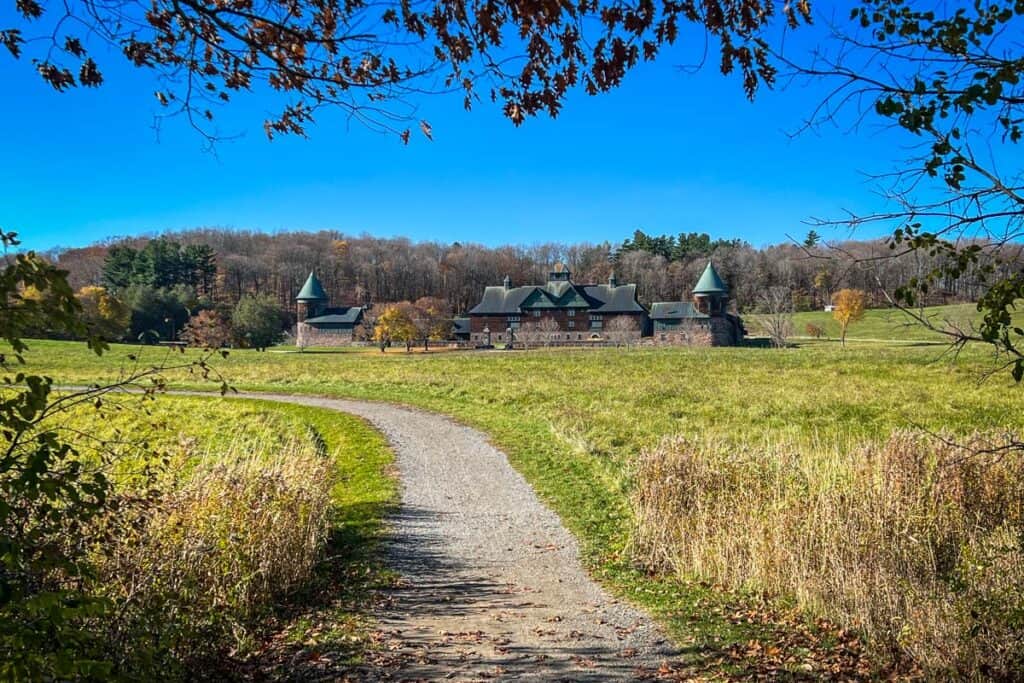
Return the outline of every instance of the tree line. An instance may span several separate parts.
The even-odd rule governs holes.
[[[578,283],[605,282],[614,274],[619,283],[635,283],[641,304],[686,299],[709,258],[730,287],[738,313],[762,312],[765,292],[780,287],[789,294],[793,311],[822,309],[840,289],[865,290],[869,306],[884,305],[895,290],[945,267],[943,252],[913,251],[894,256],[890,241],[878,239],[824,244],[815,233],[803,241],[756,247],[740,239],[713,239],[705,233],[651,234],[638,230],[621,242],[490,246],[350,235],[334,231],[277,233],[216,229],[196,229],[150,237],[119,238],[81,248],[53,250],[45,256],[68,272],[69,281],[89,303],[85,308],[128,317],[123,339],[178,339],[193,317],[207,310],[203,325],[242,345],[247,335],[257,347],[268,344],[266,331],[254,331],[256,321],[271,317],[282,330],[295,323],[294,296],[311,270],[317,273],[334,305],[375,305],[429,299],[449,316],[463,314],[479,301],[485,286],[500,284],[507,274],[515,285],[543,283],[553,263],[564,262]],[[1020,243],[1009,243],[985,251],[986,259],[955,277],[948,277],[927,293],[926,304],[976,301],[984,292],[984,284],[972,271],[987,268],[1013,273],[1024,260]]]

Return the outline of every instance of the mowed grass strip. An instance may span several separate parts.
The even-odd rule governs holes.
[[[1004,374],[980,382],[993,359],[983,348],[962,354],[953,362],[937,347],[857,346],[844,350],[827,343],[792,349],[607,349],[407,355],[399,351],[358,353],[234,351],[217,366],[238,389],[292,392],[399,402],[445,413],[486,432],[581,541],[589,568],[616,593],[630,597],[662,619],[698,662],[713,661],[732,645],[762,636],[774,626],[736,615],[745,599],[700,582],[647,575],[632,563],[627,548],[634,522],[629,502],[638,454],[674,434],[714,437],[727,444],[784,442],[809,448],[821,443],[843,451],[865,442],[881,442],[897,429],[915,426],[957,434],[1024,426],[1024,402],[1019,388]],[[129,353],[139,353],[139,347],[115,346],[105,358],[95,359],[80,345],[57,342],[31,342],[39,360],[32,367],[67,383],[113,378]],[[156,363],[167,351],[143,348],[143,362]],[[190,385],[189,377],[177,377],[182,386]]]

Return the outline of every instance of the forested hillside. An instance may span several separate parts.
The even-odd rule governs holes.
[[[826,247],[813,239],[806,244],[783,244],[758,248],[739,239],[713,240],[703,233],[651,236],[639,231],[619,244],[547,244],[488,247],[477,244],[415,242],[402,238],[380,238],[329,231],[276,233],[204,228],[165,234],[134,269],[125,264],[127,248],[140,250],[155,239],[144,237],[120,239],[83,248],[52,251],[47,255],[70,273],[70,283],[77,289],[87,285],[102,285],[115,290],[143,284],[159,289],[185,284],[213,302],[234,306],[245,294],[268,295],[289,311],[292,299],[311,269],[316,271],[335,304],[376,304],[435,296],[448,302],[457,314],[475,305],[485,286],[497,284],[508,274],[514,283],[543,282],[552,263],[565,261],[577,282],[605,282],[613,270],[620,282],[636,282],[641,303],[685,298],[709,257],[729,284],[741,313],[758,308],[760,293],[778,285],[792,290],[796,309],[821,308],[838,288],[849,287],[865,290],[881,303],[880,295],[932,270],[940,262],[921,250],[898,258],[884,241],[851,241]],[[946,282],[931,303],[974,301],[982,291],[970,275]],[[992,250],[986,261],[1020,262],[1022,246],[1013,244]],[[166,248],[168,241],[182,246],[180,250]],[[188,263],[176,261],[178,250]]]

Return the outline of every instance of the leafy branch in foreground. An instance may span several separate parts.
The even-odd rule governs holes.
[[[1024,262],[1018,257],[1013,263],[1000,260],[1005,246],[1019,244],[1024,235],[1024,173],[1018,146],[1024,136],[1024,55],[1019,37],[1024,29],[1024,3],[1014,0],[922,9],[900,0],[864,0],[850,11],[850,24],[833,26],[831,42],[816,51],[809,65],[776,55],[788,67],[790,76],[825,82],[831,89],[807,121],[808,127],[837,123],[845,113],[856,129],[872,116],[881,119],[891,129],[909,135],[911,153],[894,172],[876,177],[892,210],[835,219],[813,220],[812,227],[884,227],[891,232],[890,253],[858,262],[864,267],[878,267],[884,259],[916,253],[939,259],[940,265],[925,269],[886,296],[921,323],[952,338],[955,345],[976,341],[993,345],[1010,359],[1007,365],[1016,381],[1024,380],[1024,330],[1012,324],[1011,314],[1024,296]],[[985,290],[977,305],[984,318],[977,330],[937,326],[920,308],[929,294],[951,280],[966,278],[976,281]]]
[[[659,3],[643,0],[629,3],[576,0],[554,3],[526,3],[495,0],[467,3],[456,0],[365,2],[361,0],[158,0],[143,5],[80,0],[47,7],[37,0],[18,0],[18,25],[0,29],[0,43],[17,59],[30,53],[34,69],[55,91],[101,86],[105,80],[96,56],[105,44],[115,47],[134,66],[151,70],[160,82],[155,99],[170,112],[186,115],[192,126],[211,139],[219,135],[213,125],[216,108],[251,90],[277,97],[278,112],[263,123],[266,135],[302,134],[320,109],[335,109],[376,129],[396,133],[408,142],[415,96],[461,90],[467,110],[482,94],[499,103],[513,124],[543,112],[556,117],[569,91],[579,88],[592,95],[617,87],[629,70],[675,43],[687,26],[697,27],[695,44],[703,51],[709,38],[718,43],[722,73],[741,72],[745,91],[751,98],[761,83],[771,85],[776,75],[759,35],[777,18],[794,27],[810,18],[807,0],[778,7],[770,0],[671,0]],[[428,139],[433,131],[424,120],[419,127]]]
[[[106,395],[119,390],[138,389],[140,401],[151,400],[164,386],[167,372],[187,369],[228,388],[205,357],[192,361],[167,356],[159,365],[144,365],[137,360],[115,383],[59,392],[52,378],[13,371],[5,359],[0,390],[0,433],[5,441],[0,454],[0,679],[62,679],[78,677],[105,677],[114,673],[112,655],[103,648],[94,624],[110,614],[111,604],[85,588],[94,571],[95,553],[105,551],[91,534],[103,517],[125,506],[146,505],[145,497],[134,499],[117,496],[107,472],[116,453],[100,440],[89,444],[94,457],[82,458],[82,444],[64,438],[56,418],[84,404],[104,411]],[[49,329],[85,336],[88,331],[80,316],[81,308],[63,272],[29,252],[12,257],[0,274],[0,334],[21,364],[30,349],[24,338],[29,330]],[[4,247],[18,245],[15,233],[0,233]],[[88,346],[99,355],[106,347],[102,341],[91,339]]]

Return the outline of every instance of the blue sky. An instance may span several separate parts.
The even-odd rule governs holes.
[[[759,246],[808,232],[804,220],[878,205],[863,171],[887,171],[896,155],[887,136],[831,130],[789,138],[821,93],[797,87],[762,93],[754,104],[745,100],[737,77],[723,78],[712,65],[697,75],[683,74],[676,65],[690,58],[678,51],[637,69],[616,92],[596,97],[574,94],[558,119],[537,118],[516,129],[502,117],[499,108],[485,101],[466,114],[458,97],[423,98],[418,114],[433,124],[434,142],[414,136],[410,146],[331,116],[321,121],[308,140],[284,138],[267,141],[261,128],[267,103],[255,97],[223,113],[223,130],[244,133],[239,140],[219,144],[216,155],[203,150],[203,141],[180,119],[165,120],[158,136],[152,127],[156,106],[151,76],[123,64],[116,54],[100,60],[108,82],[97,90],[54,93],[35,76],[30,64],[0,54],[0,76],[6,100],[0,110],[0,227],[20,232],[27,247],[77,246],[113,236],[206,226],[267,230],[334,229],[349,233],[496,244],[553,241],[620,241],[638,228],[657,234],[704,230],[717,237],[739,237]]]

